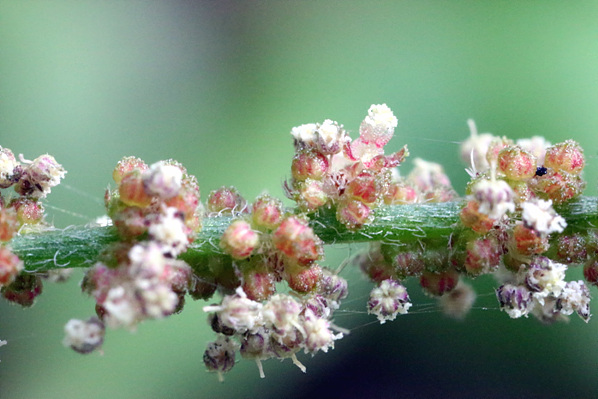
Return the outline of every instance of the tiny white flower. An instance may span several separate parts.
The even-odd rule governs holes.
[[[171,254],[176,256],[185,250],[189,244],[186,227],[183,220],[177,208],[169,207],[164,209],[158,221],[150,226],[148,230],[149,233],[152,238],[169,247]]]
[[[514,193],[510,186],[504,180],[481,180],[472,187],[472,196],[479,204],[478,212],[488,215],[491,219],[499,220],[508,212],[515,212]]]
[[[317,129],[317,125],[314,123],[308,123],[310,124],[305,124],[292,128],[291,133],[294,139],[294,143],[296,150],[300,150],[306,148],[313,147],[317,138],[317,134],[316,133]]]
[[[314,354],[319,350],[327,352],[329,348],[334,348],[334,341],[343,338],[343,333],[334,334],[330,329],[330,323],[324,318],[319,318],[308,308],[305,312],[303,327],[305,331],[306,337],[304,345],[305,352]]]
[[[262,304],[248,298],[240,286],[234,295],[225,295],[220,305],[212,305],[203,307],[203,311],[208,313],[217,312],[222,325],[231,328],[240,333],[259,327],[262,323],[261,311],[262,309]]]
[[[534,230],[541,235],[547,235],[554,232],[562,232],[567,225],[566,220],[556,213],[552,207],[552,200],[547,201],[538,199],[533,199],[522,204],[522,219],[525,226]]]
[[[76,319],[72,319],[64,326],[65,336],[63,343],[64,345],[70,347],[77,352],[85,354],[100,348],[103,342],[105,330],[103,323],[94,316],[87,321]]]
[[[182,185],[183,171],[178,167],[161,161],[151,165],[143,174],[144,187],[150,195],[158,196],[163,199],[168,199],[178,195]]]
[[[395,319],[398,314],[407,314],[409,309],[412,305],[405,287],[397,281],[389,279],[383,281],[371,291],[368,303],[368,313],[376,315],[382,325],[387,321],[391,321]]]
[[[105,300],[102,304],[107,313],[105,319],[107,324],[112,328],[122,326],[132,329],[136,326],[137,321],[141,319],[141,310],[136,300],[129,295],[123,286],[118,286],[110,289]]]

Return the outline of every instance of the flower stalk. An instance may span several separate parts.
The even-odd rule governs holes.
[[[456,227],[462,205],[460,201],[443,203],[392,205],[376,208],[374,221],[357,231],[348,230],[343,224],[338,222],[332,209],[325,209],[314,214],[310,224],[318,236],[326,245],[379,241],[406,244],[420,242],[428,246],[445,245],[452,233],[455,239],[462,231]],[[26,272],[42,272],[60,268],[88,267],[93,265],[103,250],[118,240],[118,235],[113,227],[90,226],[81,226],[62,229],[53,229],[17,235],[11,242],[11,248],[24,262]],[[203,258],[224,255],[219,243],[223,233],[230,224],[234,217],[224,215],[207,217],[203,221],[203,228],[195,240],[181,257],[192,266],[200,263]],[[583,197],[555,209],[567,222],[566,234],[585,233],[587,229],[598,225],[598,197]]]

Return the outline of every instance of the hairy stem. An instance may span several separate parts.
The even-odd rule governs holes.
[[[379,241],[410,243],[418,241],[431,245],[436,245],[440,242],[446,243],[450,234],[459,234],[458,224],[461,202],[386,206],[377,209],[372,223],[356,231],[347,230],[343,225],[337,222],[333,210],[324,210],[312,215],[312,227],[325,244],[334,244]],[[35,233],[20,234],[11,241],[12,250],[25,262],[25,270],[31,272],[40,272],[58,268],[73,267],[89,267],[95,262],[101,252],[110,244],[118,240],[118,235],[113,227],[100,227],[80,226],[61,230],[53,229]],[[192,265],[200,264],[202,259],[208,256],[223,255],[218,244],[222,234],[231,221],[231,216],[205,217],[203,224],[203,228],[196,240],[181,257]],[[567,220],[568,226],[565,233],[585,232],[590,228],[598,226],[598,197],[582,197],[576,201],[556,208],[557,212]]]

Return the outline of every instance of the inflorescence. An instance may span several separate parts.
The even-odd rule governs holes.
[[[104,203],[117,240],[108,245],[85,274],[81,289],[96,301],[95,314],[87,320],[71,320],[66,324],[64,344],[83,354],[101,349],[107,327],[134,330],[142,320],[163,318],[182,311],[186,297],[210,301],[217,292],[221,299],[203,308],[217,339],[207,345],[203,358],[206,368],[221,377],[234,366],[236,354],[255,361],[263,378],[262,360],[288,358],[303,371],[306,369],[296,356],[299,350],[312,355],[330,350],[348,331],[333,324],[333,315],[349,292],[347,281],[324,265],[324,243],[312,227],[322,213],[332,213],[341,227],[354,235],[375,221],[377,208],[414,206],[459,200],[442,166],[417,158],[410,173],[402,177],[397,168],[409,154],[406,146],[391,154],[384,153],[398,120],[385,104],[371,106],[359,129],[359,137],[353,140],[341,124],[331,120],[301,125],[292,129],[295,153],[290,166],[291,177],[284,185],[286,196],[297,204],[291,208],[266,193],[249,203],[234,187],[223,187],[210,193],[203,207],[196,178],[174,159],[149,165],[134,156],[121,159],[112,173],[116,188],[107,190]],[[500,308],[513,318],[531,315],[546,323],[565,319],[574,312],[587,322],[590,317],[590,290],[584,281],[565,281],[569,266],[583,263],[586,282],[598,286],[598,230],[568,233],[567,221],[553,209],[580,197],[585,185],[581,175],[585,163],[582,148],[572,139],[552,146],[540,137],[516,141],[476,131],[474,121],[469,121],[471,135],[460,147],[471,180],[466,189],[459,218],[450,235],[430,238],[415,235],[411,241],[378,240],[352,259],[375,285],[365,307],[382,324],[408,312],[412,305],[404,280],[415,276],[426,294],[438,299],[439,308],[448,316],[463,319],[475,301],[475,291],[465,280],[492,273],[498,280],[496,294]],[[41,201],[67,172],[49,155],[18,162],[10,150],[0,147],[0,189],[14,188],[14,194],[3,192],[0,202],[0,288],[5,299],[29,307],[42,289],[41,277],[62,281],[68,270],[39,273],[25,272],[23,262],[11,251],[10,242],[15,235],[51,228],[45,222]],[[205,218],[224,218],[230,221],[214,244],[214,255],[198,259],[184,257],[200,232]]]

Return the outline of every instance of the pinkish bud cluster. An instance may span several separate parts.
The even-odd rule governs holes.
[[[66,173],[62,166],[52,156],[47,154],[38,157],[32,161],[25,160],[21,154],[19,162],[10,149],[0,147],[0,188],[4,191],[0,192],[0,288],[3,297],[11,302],[27,307],[32,306],[36,298],[42,291],[41,275],[26,273],[20,274],[24,268],[23,262],[11,250],[8,243],[15,236],[33,226],[42,227],[47,227],[44,221],[44,208],[41,202],[50,192],[52,187],[58,185]],[[4,190],[14,187],[14,194]]]
[[[365,119],[361,124],[359,138],[352,140],[341,125],[328,119],[321,124],[308,124],[293,128],[291,132],[294,139],[296,153],[291,166],[292,179],[286,185],[287,196],[296,201],[300,210],[311,213],[323,207],[336,207],[337,219],[349,229],[357,229],[372,220],[372,211],[383,202],[392,203],[411,201],[409,192],[402,194],[399,186],[391,182],[391,170],[400,164],[408,154],[406,147],[391,155],[384,155],[384,147],[392,137],[397,123],[396,118],[386,104],[371,106]]]
[[[200,193],[195,177],[189,174],[181,164],[173,160],[161,161],[149,166],[136,157],[124,157],[117,165],[112,175],[117,185],[117,190],[108,190],[105,197],[108,214],[120,235],[121,241],[113,244],[87,273],[82,284],[82,290],[96,299],[96,312],[102,325],[134,329],[138,323],[146,319],[158,319],[178,312],[183,308],[185,293],[198,289],[191,268],[183,261],[175,258],[185,251],[201,227],[202,209],[199,201]],[[85,353],[75,345],[69,345],[80,352]]]

